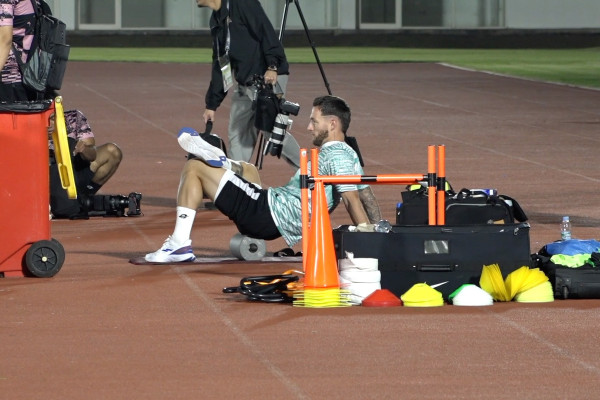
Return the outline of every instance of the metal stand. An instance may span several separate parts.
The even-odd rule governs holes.
[[[311,47],[325,86],[329,95],[332,95],[332,92],[316,49],[316,47],[312,39],[298,0],[285,0],[285,4],[279,33],[279,39],[282,44],[285,30],[290,3],[294,2],[299,15],[308,41]],[[259,170],[262,169],[263,159],[263,152],[266,145],[265,142],[268,138],[261,130],[257,141],[258,145],[256,164]],[[293,165],[295,163],[290,163],[298,169],[299,165]]]
[[[307,38],[311,47],[324,82],[326,88],[329,95],[333,95],[332,94],[329,83],[326,78],[325,73],[320,60],[314,43],[310,35],[308,27],[302,11],[300,7],[299,0],[285,0],[286,2],[283,13],[279,36],[279,40],[283,45],[283,38],[285,31],[285,26],[287,21],[287,17],[290,3],[293,2],[295,5],[299,15]]]

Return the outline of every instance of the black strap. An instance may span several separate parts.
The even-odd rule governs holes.
[[[293,302],[293,297],[289,292],[288,284],[299,281],[299,276],[291,274],[282,274],[280,275],[272,275],[245,277],[240,281],[240,285],[236,287],[226,287],[222,289],[223,293],[238,293],[247,296],[248,300],[254,301],[275,302]]]
[[[364,163],[362,157],[357,141],[355,137],[347,136],[344,132],[345,143],[349,145],[356,153],[359,159],[359,160],[361,167],[364,167]]]
[[[32,40],[31,48],[29,50],[29,54],[36,50],[39,39],[39,24],[38,20],[41,15],[43,15],[43,10],[38,5],[37,0],[30,0],[31,3],[34,10],[35,17],[34,34],[34,40]],[[13,41],[12,46],[13,52],[18,63],[21,74],[23,74],[23,68],[24,64],[22,60],[22,51],[17,50]]]

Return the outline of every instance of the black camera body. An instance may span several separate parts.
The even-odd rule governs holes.
[[[300,107],[298,103],[293,103],[295,102],[288,101],[284,98],[280,98],[279,105],[279,111],[281,114],[288,115],[292,115],[297,116],[300,110]]]
[[[282,97],[278,97],[274,92],[271,84],[266,84],[262,76],[255,75],[250,83],[257,88],[256,98],[254,103],[255,113],[255,119],[254,124],[256,128],[264,132],[271,132],[270,137],[264,150],[264,154],[269,154],[275,156],[280,157],[283,146],[283,142],[286,133],[293,122],[288,115],[298,115],[300,108],[299,104],[289,101]]]
[[[87,216],[114,216],[118,217],[127,216],[138,216],[142,215],[141,208],[141,201],[142,197],[141,193],[133,192],[127,196],[123,195],[102,195],[82,196],[80,198],[82,209],[87,212]]]

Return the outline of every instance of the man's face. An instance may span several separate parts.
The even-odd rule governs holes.
[[[331,117],[327,116],[323,116],[320,109],[316,107],[313,107],[311,113],[309,124],[307,128],[310,133],[311,131],[313,138],[313,145],[320,147],[322,144],[327,142],[329,138],[329,125]]]
[[[48,126],[47,131],[48,129],[48,135],[50,135],[54,132],[55,126],[55,115],[56,114],[52,113],[49,118],[48,122]]]

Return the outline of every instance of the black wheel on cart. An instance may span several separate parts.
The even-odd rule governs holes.
[[[65,252],[63,246],[57,240],[54,239],[50,240],[41,240],[34,243],[32,245],[27,251],[25,255],[25,263],[28,270],[33,276],[45,278],[54,276],[61,268],[65,259]]]

